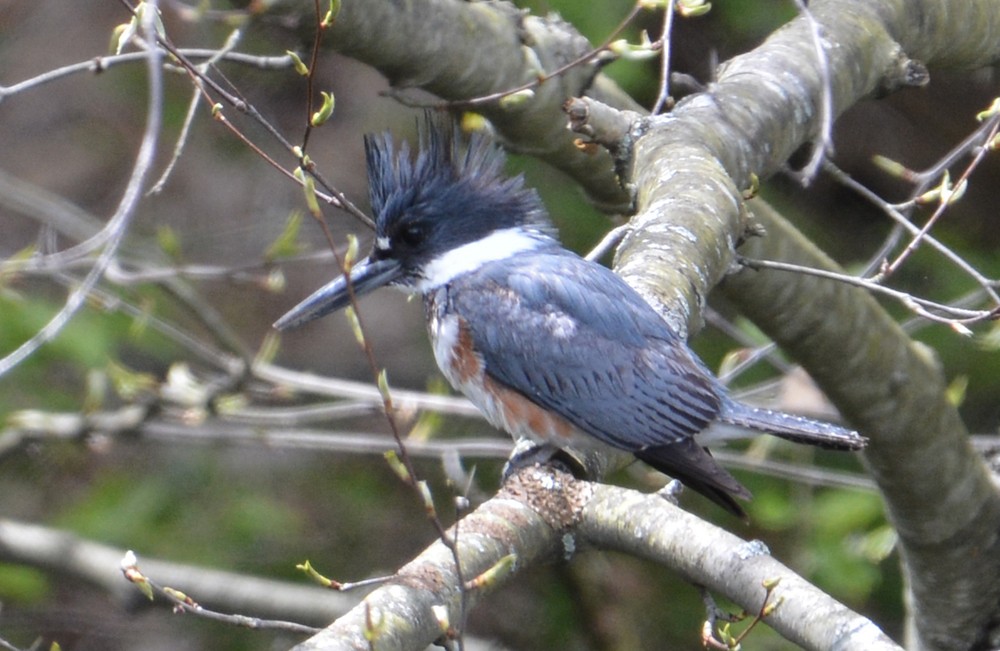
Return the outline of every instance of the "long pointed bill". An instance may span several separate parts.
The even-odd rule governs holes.
[[[350,302],[347,277],[340,276],[315,292],[279,319],[272,326],[278,330],[284,330],[301,325],[347,306]],[[350,272],[350,284],[356,297],[367,293],[392,282],[401,276],[401,268],[398,262],[393,260],[382,260],[372,261],[365,259],[354,266]]]

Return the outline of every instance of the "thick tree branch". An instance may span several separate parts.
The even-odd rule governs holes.
[[[498,494],[460,522],[457,536],[466,576],[475,576],[498,564],[508,554],[516,554],[515,567],[486,588],[495,588],[523,568],[545,560],[568,558],[577,550],[589,548],[614,549],[655,560],[739,604],[749,612],[758,611],[765,595],[764,580],[781,580],[771,596],[781,603],[764,621],[807,649],[825,650],[831,648],[862,651],[898,649],[873,623],[843,606],[770,557],[762,543],[744,541],[688,513],[659,496],[581,481],[552,468],[526,468],[511,478]],[[461,616],[451,553],[438,541],[400,571],[395,582],[373,592],[356,608],[319,634],[295,648],[299,651],[368,650],[367,630],[379,650],[420,649],[443,634],[431,607],[446,606],[452,626]],[[481,596],[477,589],[470,602]]]
[[[608,485],[599,485],[584,511],[576,531],[582,540],[599,548],[616,550],[655,561],[680,573],[691,582],[699,584],[736,602],[748,612],[758,612],[766,595],[762,582],[777,583],[767,602],[779,604],[764,620],[785,637],[806,649],[830,649],[868,651],[899,649],[875,624],[830,597],[772,557],[760,541],[745,541],[694,516],[657,495],[648,495]]]
[[[449,101],[466,100],[512,89],[554,70],[590,51],[592,46],[571,25],[554,17],[543,18],[526,14],[505,2],[461,2],[457,0],[412,0],[406,3],[346,0],[324,43],[344,54],[373,66],[385,75],[394,89],[421,88]],[[628,207],[628,199],[613,176],[611,158],[605,153],[594,155],[581,152],[573,143],[573,134],[567,131],[561,105],[566,98],[584,94],[594,84],[600,97],[623,102],[631,101],[611,84],[593,81],[598,74],[598,62],[592,61],[542,83],[527,101],[512,103],[495,102],[475,107],[491,122],[507,146],[516,151],[532,154],[571,175],[596,203],[609,210],[622,211]],[[304,16],[303,33],[311,34],[311,3],[286,0],[284,4]]]
[[[563,554],[561,535],[591,497],[593,489],[591,484],[576,481],[569,475],[546,469],[526,469],[510,479],[498,494],[461,521],[447,533],[456,538],[464,576],[473,578],[481,575],[511,554],[515,556],[511,570],[483,588],[468,590],[466,605],[471,606],[484,590],[492,588],[518,570],[545,560],[554,560]],[[316,636],[295,647],[295,651],[367,650],[373,647],[385,651],[420,649],[444,635],[440,618],[433,611],[433,607],[443,607],[448,616],[444,626],[459,629],[463,617],[461,589],[458,585],[452,552],[438,540],[415,559],[399,570],[393,583],[375,590],[359,605]]]
[[[865,290],[803,274],[746,270],[728,277],[721,286],[728,298],[802,364],[854,425],[873,436],[865,457],[886,502],[889,517],[898,532],[918,635],[913,648],[967,649],[984,636],[996,616],[1000,585],[995,579],[1000,575],[1000,497],[980,456],[974,450],[955,407],[947,400],[945,380],[933,351],[911,340]],[[749,256],[781,260],[817,268],[839,270],[834,263],[766,206],[753,201],[755,217],[766,227],[768,237],[751,240],[743,249]]]
[[[741,193],[753,174],[765,178],[784,164],[792,153],[820,131],[818,106],[828,93],[835,116],[864,97],[912,83],[923,64],[974,67],[996,60],[1000,46],[1000,24],[996,4],[985,0],[956,3],[945,0],[885,1],[868,3],[828,0],[810,6],[822,34],[831,82],[826,86],[815,62],[814,30],[803,20],[793,21],[752,52],[724,64],[712,89],[683,101],[672,114],[642,122],[633,133],[633,181],[639,213],[618,254],[616,267],[683,332],[698,326],[703,297],[731,269],[733,248],[747,230]],[[881,323],[883,317],[873,309],[866,316],[888,340],[876,341],[851,320],[848,333],[815,327],[775,335],[817,376],[840,407],[874,439],[871,463],[890,503],[890,512],[900,531],[913,588],[921,648],[968,648],[983,638],[997,608],[997,587],[983,584],[997,575],[994,545],[999,515],[982,466],[963,449],[962,428],[952,410],[941,407],[943,387],[932,363],[900,334]],[[439,68],[428,79],[409,75],[350,43],[336,46],[346,53],[375,63],[393,79],[406,80],[446,97],[466,97],[516,85],[525,78],[516,74],[480,91],[465,87]],[[816,292],[794,281],[776,280],[776,286],[745,309],[767,327],[778,328],[770,314],[778,298],[804,291],[815,300]],[[824,367],[846,341],[867,346],[874,358],[826,375]],[[927,588],[917,585],[916,573],[929,573],[923,549],[944,552],[957,574],[932,580]],[[462,54],[462,74],[478,68],[469,65],[470,52],[495,52],[490,44],[508,49],[512,46],[487,28]],[[379,32],[413,33],[405,29],[384,29],[390,17],[377,15],[374,1],[356,14],[345,13],[341,27],[353,30],[368,16],[378,22]],[[380,55],[396,61],[416,59],[409,38],[402,56],[371,32],[357,40],[378,44]],[[900,401],[902,383],[926,384],[928,401]],[[913,472],[933,459],[935,480],[907,495],[917,481]],[[881,380],[875,393],[858,392],[860,373]],[[501,111],[489,117],[502,126],[525,116]],[[917,427],[940,434],[917,443],[907,437]],[[976,542],[976,566],[971,568],[969,549],[957,540],[963,535]],[[899,474],[887,467],[902,460],[916,463]],[[439,10],[464,10],[453,3],[425,3]],[[490,77],[497,79],[498,55],[489,56]],[[448,33],[420,22],[421,33]],[[785,321],[796,322],[803,313],[785,311]],[[446,49],[457,42],[450,37],[432,47]],[[956,456],[942,453],[958,440]],[[530,141],[546,142],[538,133]],[[461,82],[480,76],[475,71]]]
[[[836,115],[870,93],[903,85],[916,55],[930,64],[977,66],[997,59],[1000,52],[1000,19],[995,4],[970,3],[953,13],[954,3],[939,2],[858,4],[833,0],[810,5],[826,40],[833,87],[822,86],[805,21],[791,22],[756,50],[726,63],[711,90],[682,102],[671,115],[642,123],[633,153],[638,213],[618,255],[617,268],[681,329],[698,325],[703,297],[730,268],[733,246],[746,228],[739,191],[752,173],[766,178],[816,132],[821,93],[831,92]],[[1000,502],[981,462],[966,442],[964,429],[954,409],[945,402],[943,378],[929,356],[892,325],[870,297],[819,300],[824,282],[789,275],[766,282],[757,274],[743,273],[726,286],[745,312],[799,359],[851,420],[873,439],[870,462],[900,536],[912,593],[916,648],[967,649],[984,640],[996,620],[1000,589],[992,578],[1000,574],[1000,551],[994,532],[1000,527]],[[775,232],[755,247],[776,247],[754,255],[767,258],[792,246]],[[797,252],[791,259],[805,265],[820,265],[820,259]],[[965,11],[974,4],[979,17],[970,23]],[[846,288],[826,288],[823,295],[832,296]],[[951,34],[951,40],[930,35]]]
[[[791,22],[754,50],[722,64],[717,81],[708,91],[684,99],[670,114],[637,124],[631,180],[637,191],[633,229],[619,249],[615,268],[658,307],[680,331],[700,325],[700,307],[707,293],[730,268],[734,242],[743,236],[740,190],[749,186],[752,174],[764,179],[782,167],[794,151],[819,133],[822,98],[830,93],[835,117],[867,95],[906,85],[913,68],[932,64],[977,67],[1000,58],[1000,20],[996,4],[986,0],[961,3],[961,9],[946,0],[855,2],[851,0],[829,0],[809,5],[822,33],[831,79],[828,87],[817,62],[812,27],[804,17]]]

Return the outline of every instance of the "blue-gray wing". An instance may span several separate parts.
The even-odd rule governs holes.
[[[633,289],[609,270],[567,252],[530,254],[485,266],[453,282],[448,292],[449,307],[468,324],[474,345],[491,377],[560,415],[585,432],[610,445],[632,452],[687,442],[716,418],[720,409],[720,390],[713,377],[662,319]]]

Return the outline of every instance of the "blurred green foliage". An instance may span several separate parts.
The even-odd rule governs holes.
[[[36,605],[41,603],[51,595],[50,588],[50,576],[40,570],[24,566],[5,563],[0,563],[0,602],[7,601],[27,605]]]

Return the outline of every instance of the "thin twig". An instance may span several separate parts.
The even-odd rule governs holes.
[[[136,563],[134,555],[129,551],[122,562],[122,571],[125,579],[138,586],[151,600],[154,593],[163,597],[172,603],[175,611],[192,614],[205,619],[254,630],[279,630],[292,633],[313,635],[321,629],[289,621],[265,619],[237,614],[229,614],[205,608],[188,595],[171,587],[163,586],[140,571]]]
[[[951,326],[969,324],[998,318],[998,308],[987,310],[973,310],[958,308],[913,296],[908,293],[892,289],[871,280],[831,271],[776,261],[741,258],[740,263],[750,268],[779,270],[816,276],[864,288],[874,293],[879,293],[893,298],[899,301],[912,311],[928,319]]]
[[[0,101],[8,97],[32,90],[66,77],[82,73],[100,73],[110,68],[146,60],[148,54],[143,51],[101,56],[85,61],[59,67],[9,86],[0,86]],[[291,67],[292,59],[288,55],[274,56],[259,56],[242,53],[228,52],[221,57],[226,61],[267,70],[277,70]],[[196,48],[183,48],[179,50],[188,59],[207,59],[217,57],[220,50]]]
[[[967,138],[961,146],[966,152],[970,150],[975,152],[971,160],[953,186],[957,188],[967,183],[969,178],[985,157],[988,151],[985,144],[995,138],[1000,128],[1000,115],[994,115],[975,131],[972,139]],[[887,263],[880,272],[881,277],[887,277],[893,274],[899,267],[919,246],[930,230],[937,222],[951,203],[943,195],[937,207],[931,216],[902,252],[892,261]]]
[[[659,88],[656,101],[651,111],[652,116],[658,114],[665,108],[671,110],[673,101],[670,95],[670,42],[672,34],[673,19],[675,12],[675,0],[668,0],[664,13],[662,31],[659,41],[661,45],[661,59]]]
[[[920,233],[921,229],[914,224],[895,206],[887,202],[874,192],[854,179],[830,161],[825,161],[824,166],[825,171],[832,175],[834,179],[862,196],[888,216],[900,228],[916,236]],[[922,237],[925,243],[943,256],[973,279],[996,304],[1000,304],[1000,295],[994,289],[1000,285],[1000,281],[990,279],[981,273],[958,254],[926,232]],[[883,254],[880,259],[885,259]]]
[[[301,152],[306,153],[313,127],[311,119],[313,112],[314,92],[315,94],[314,83],[319,60],[319,52],[323,36],[322,15],[319,0],[314,0],[315,27],[313,42],[306,80],[306,98],[305,127],[300,146]]]
[[[373,226],[372,220],[341,192],[333,186],[316,170],[314,165],[304,163],[304,153],[296,147],[273,125],[261,115],[254,105],[243,98],[226,90],[216,81],[202,72],[166,36],[157,34],[154,40],[148,40],[149,43],[155,43],[171,54],[187,73],[212,110],[213,116],[231,131],[242,142],[274,168],[301,185],[302,181],[295,178],[292,172],[284,168],[241,132],[221,111],[212,97],[212,92],[239,112],[248,116],[256,122],[289,153],[295,157],[302,168],[316,179],[317,183],[326,190],[328,194],[316,192],[317,197],[327,203],[343,210],[369,227]],[[127,0],[119,1],[134,14],[134,10]]]
[[[185,147],[198,107],[198,94],[196,90],[192,96],[179,134],[171,158],[160,177],[153,185],[148,192],[148,196],[159,194],[170,177]],[[203,74],[218,61],[234,49],[239,42],[242,32],[238,29],[232,31],[221,49],[214,55],[197,66]]]
[[[107,240],[101,253],[79,286],[71,291],[62,308],[42,329],[15,350],[0,360],[0,376],[7,373],[43,345],[54,338],[70,321],[116,256],[142,196],[142,186],[154,162],[162,115],[162,72],[161,65],[162,53],[154,49],[146,53],[148,76],[148,97],[147,120],[143,137],[129,181],[118,207],[102,232]],[[156,8],[155,1],[150,3],[152,10],[146,14],[142,29],[147,38],[152,38],[156,32],[151,20]]]
[[[618,245],[624,238],[630,229],[630,224],[623,224],[608,231],[598,244],[594,246],[590,252],[585,256],[588,261],[596,261],[603,257],[610,249]]]
[[[642,4],[637,0],[628,14],[611,32],[599,46],[558,67],[550,72],[539,72],[533,80],[512,88],[473,98],[420,105],[426,108],[447,109],[466,109],[473,108],[496,101],[511,95],[536,88],[549,80],[559,76],[573,68],[591,61],[597,58],[606,52],[610,52],[610,45],[621,33],[643,10]]]
[[[816,21],[804,0],[795,0],[798,9],[808,25],[816,56],[816,61],[820,78],[819,119],[820,131],[817,137],[808,163],[794,174],[805,187],[814,179],[824,160],[834,153],[832,130],[834,115],[832,85],[828,59],[823,46],[822,26]]]

